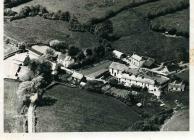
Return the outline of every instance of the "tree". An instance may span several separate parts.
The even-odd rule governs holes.
[[[35,74],[37,69],[37,68],[40,63],[38,60],[34,59],[32,59],[29,64],[28,66]]]
[[[76,56],[80,51],[80,49],[74,46],[71,46],[68,51],[69,56],[74,57],[72,56]]]
[[[92,80],[94,81],[88,81],[86,85],[85,86],[86,89],[90,91],[99,92],[103,91],[101,89],[104,84],[102,81],[98,81]]]
[[[107,20],[104,22],[96,25],[94,32],[97,36],[105,38],[105,36],[106,38],[108,34],[113,32],[113,26],[111,21],[109,20]]]
[[[84,51],[80,51],[78,54],[76,59],[78,60],[76,61],[80,61],[86,58],[85,57],[85,56],[83,52]]]
[[[30,58],[28,54],[23,63],[24,66],[28,66],[30,63]]]
[[[57,40],[51,40],[49,43],[50,46],[57,51],[64,53],[66,53],[66,51],[68,48],[68,44],[65,42]]]
[[[89,49],[86,49],[85,53],[86,51],[86,56],[92,56],[93,53],[91,49],[87,48]]]
[[[51,61],[54,60],[55,56],[56,57],[55,51],[53,49],[49,48],[46,50],[46,54],[44,55],[46,59],[51,60]]]
[[[109,80],[109,84],[112,86],[114,86],[118,85],[118,80],[114,78],[113,78]]]
[[[105,48],[102,46],[98,46],[100,47],[95,47],[94,50],[95,56],[99,57],[100,58],[104,56],[105,54]]]

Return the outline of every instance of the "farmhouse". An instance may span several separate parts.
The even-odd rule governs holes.
[[[140,87],[145,88],[147,88],[149,93],[152,93],[157,96],[160,96],[161,93],[163,88],[167,86],[167,81],[168,83],[169,78],[155,74],[151,74],[147,72],[143,72],[138,68],[133,68],[131,69],[122,64],[121,64],[114,62],[110,65],[109,70],[110,74],[118,79],[118,82],[124,85],[125,86],[129,87],[133,86],[131,85]]]
[[[75,84],[80,84],[84,79],[84,75],[74,71],[72,75],[71,76],[71,81]]]
[[[142,56],[136,55],[138,54],[133,54],[130,58],[130,63],[129,63],[131,68],[138,68],[142,67],[145,61]]]
[[[185,90],[185,84],[183,82],[179,82],[175,80],[174,82],[168,84],[168,91],[175,91],[180,92]]]
[[[113,50],[113,54],[115,58],[120,59],[125,58],[127,56],[125,54],[119,51],[115,50]]]

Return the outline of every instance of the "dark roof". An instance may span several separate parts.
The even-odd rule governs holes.
[[[155,60],[156,59],[150,58],[149,58],[145,61],[144,66],[149,67],[154,64]]]

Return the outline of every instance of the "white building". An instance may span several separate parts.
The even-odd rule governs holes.
[[[118,63],[114,62],[110,65],[109,70],[110,74],[118,79],[118,82],[123,84],[125,86],[130,87],[134,85],[135,86],[141,87],[144,88],[146,87],[147,88],[149,93],[153,93],[155,95],[159,97],[161,93],[163,88],[166,86],[169,79],[169,78],[163,76],[155,75],[157,74],[150,75],[149,73],[145,73],[143,72],[138,68],[136,68],[130,69],[123,64]]]
[[[185,90],[185,84],[182,82],[177,82],[176,80],[173,82],[168,84],[168,91],[175,91],[180,92]]]
[[[131,68],[138,68],[142,67],[145,61],[142,56],[136,55],[138,54],[133,54],[130,58],[130,63],[129,63]]]
[[[115,50],[113,50],[113,54],[115,58],[120,59],[124,58],[125,57],[127,56],[123,53],[119,51]]]

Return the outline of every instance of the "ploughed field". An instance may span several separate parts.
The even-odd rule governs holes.
[[[132,124],[139,119],[138,115],[134,110],[123,103],[113,98],[108,96],[82,90],[76,88],[72,88],[61,85],[57,85],[46,91],[43,97],[42,103],[37,107],[36,112],[38,118],[37,120],[37,124],[36,128],[38,132],[53,132],[76,131],[121,131],[125,130],[132,125]]]
[[[18,99],[16,93],[17,90],[20,82],[13,80],[8,79],[4,79],[4,132],[23,132],[23,124],[22,117],[18,115],[17,111],[19,104]]]

